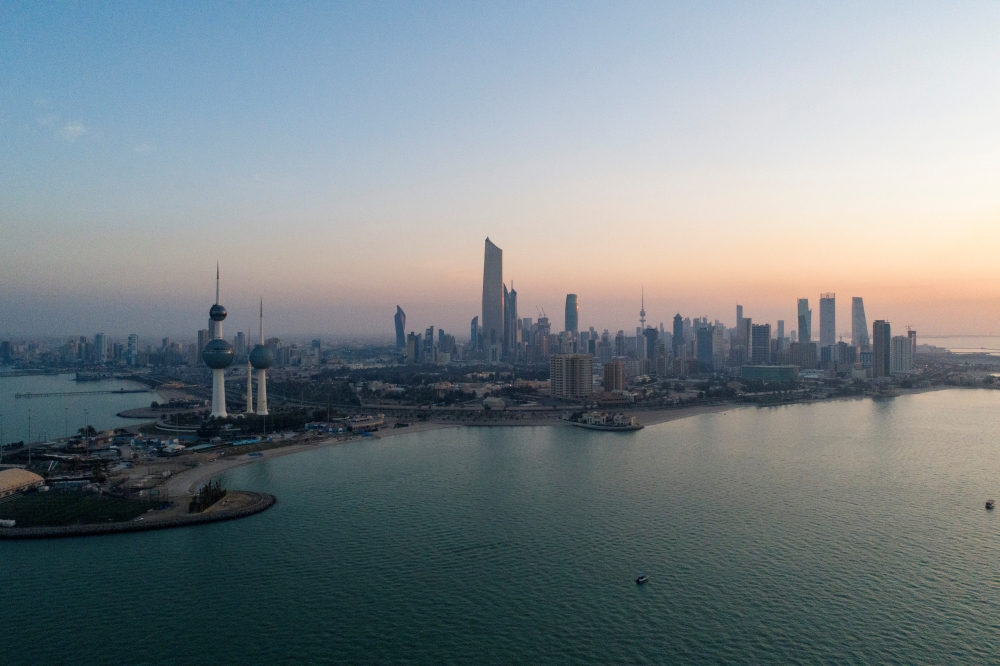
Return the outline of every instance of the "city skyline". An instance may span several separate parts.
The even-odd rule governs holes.
[[[0,220],[6,232],[0,251],[0,334],[73,333],[106,329],[111,321],[145,336],[188,332],[207,298],[201,266],[221,260],[233,285],[226,292],[234,313],[252,313],[263,282],[280,335],[384,335],[384,312],[399,304],[415,319],[458,331],[479,308],[477,247],[487,235],[507,252],[506,273],[517,276],[521,311],[559,311],[567,293],[580,294],[580,325],[631,320],[634,296],[645,285],[651,322],[685,311],[720,319],[741,301],[766,321],[791,320],[786,304],[807,293],[863,294],[870,310],[933,334],[989,334],[1000,328],[1000,270],[996,266],[1000,133],[992,117],[1000,92],[984,85],[1000,60],[993,33],[1000,7],[967,5],[946,13],[931,5],[867,7],[860,22],[856,5],[813,8],[767,5],[740,13],[709,6],[410,7],[376,15],[362,7],[184,8],[45,6],[2,7],[0,38],[5,45],[0,91]],[[260,33],[272,39],[266,60],[255,48]]]

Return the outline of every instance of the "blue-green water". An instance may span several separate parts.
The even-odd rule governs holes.
[[[30,415],[30,437],[33,442],[59,438],[76,433],[78,429],[89,424],[100,430],[133,425],[142,421],[117,417],[116,413],[129,409],[148,406],[153,401],[163,401],[158,393],[96,394],[26,398],[15,398],[18,393],[55,393],[107,391],[147,388],[139,383],[116,379],[87,382],[74,382],[75,373],[56,375],[41,375],[0,378],[0,441],[7,443],[18,441],[28,441]]]
[[[0,543],[0,588],[6,613],[0,661],[6,664],[71,663],[87,664],[520,663],[996,663],[1000,658],[1000,516],[983,510],[984,499],[1000,496],[1000,392],[952,390],[877,402],[855,401],[725,412],[655,426],[631,435],[558,428],[453,429],[346,444],[241,467],[228,474],[228,486],[268,491],[280,497],[276,507],[250,519],[178,530],[70,540]],[[651,577],[641,588],[633,580],[639,570]]]

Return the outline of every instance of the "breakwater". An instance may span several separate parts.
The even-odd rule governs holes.
[[[229,491],[229,497],[243,496],[250,501],[242,506],[196,514],[188,514],[160,520],[153,518],[146,520],[100,524],[88,524],[56,527],[0,528],[0,539],[38,539],[112,534],[191,526],[195,525],[236,519],[256,514],[269,508],[276,503],[276,497],[270,494],[245,491]]]

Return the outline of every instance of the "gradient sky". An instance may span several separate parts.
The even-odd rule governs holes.
[[[396,303],[408,313],[407,329],[442,326],[463,338],[480,307],[483,243],[487,235],[504,250],[505,280],[515,280],[522,317],[544,307],[560,327],[565,293],[579,293],[581,327],[634,328],[642,285],[651,322],[667,321],[676,312],[734,323],[737,301],[755,321],[794,320],[796,297],[810,297],[817,317],[819,292],[838,293],[838,331],[850,334],[850,296],[865,296],[868,315],[928,333],[1000,332],[1000,4],[994,3],[523,3],[5,3],[0,4],[0,333],[187,335],[205,325],[217,259],[221,264],[228,333],[251,326],[262,294],[272,333],[282,335],[391,334]]]

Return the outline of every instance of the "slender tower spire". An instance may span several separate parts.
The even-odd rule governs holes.
[[[220,297],[219,286],[220,278],[219,265],[217,261],[217,274],[216,295],[216,299],[215,304],[218,305],[220,301]]]
[[[250,362],[257,371],[257,404],[256,415],[265,416],[268,414],[267,406],[266,387],[266,369],[270,367],[273,363],[273,354],[264,344],[263,325],[262,298],[260,308],[260,342],[253,350],[250,355]]]
[[[248,329],[247,336],[247,377],[246,414],[253,414],[253,389],[252,385],[253,379],[253,372],[250,359],[250,350],[249,335],[250,331]]]
[[[644,308],[644,285],[641,292],[641,303],[640,318],[641,328],[645,331],[646,314]]]

